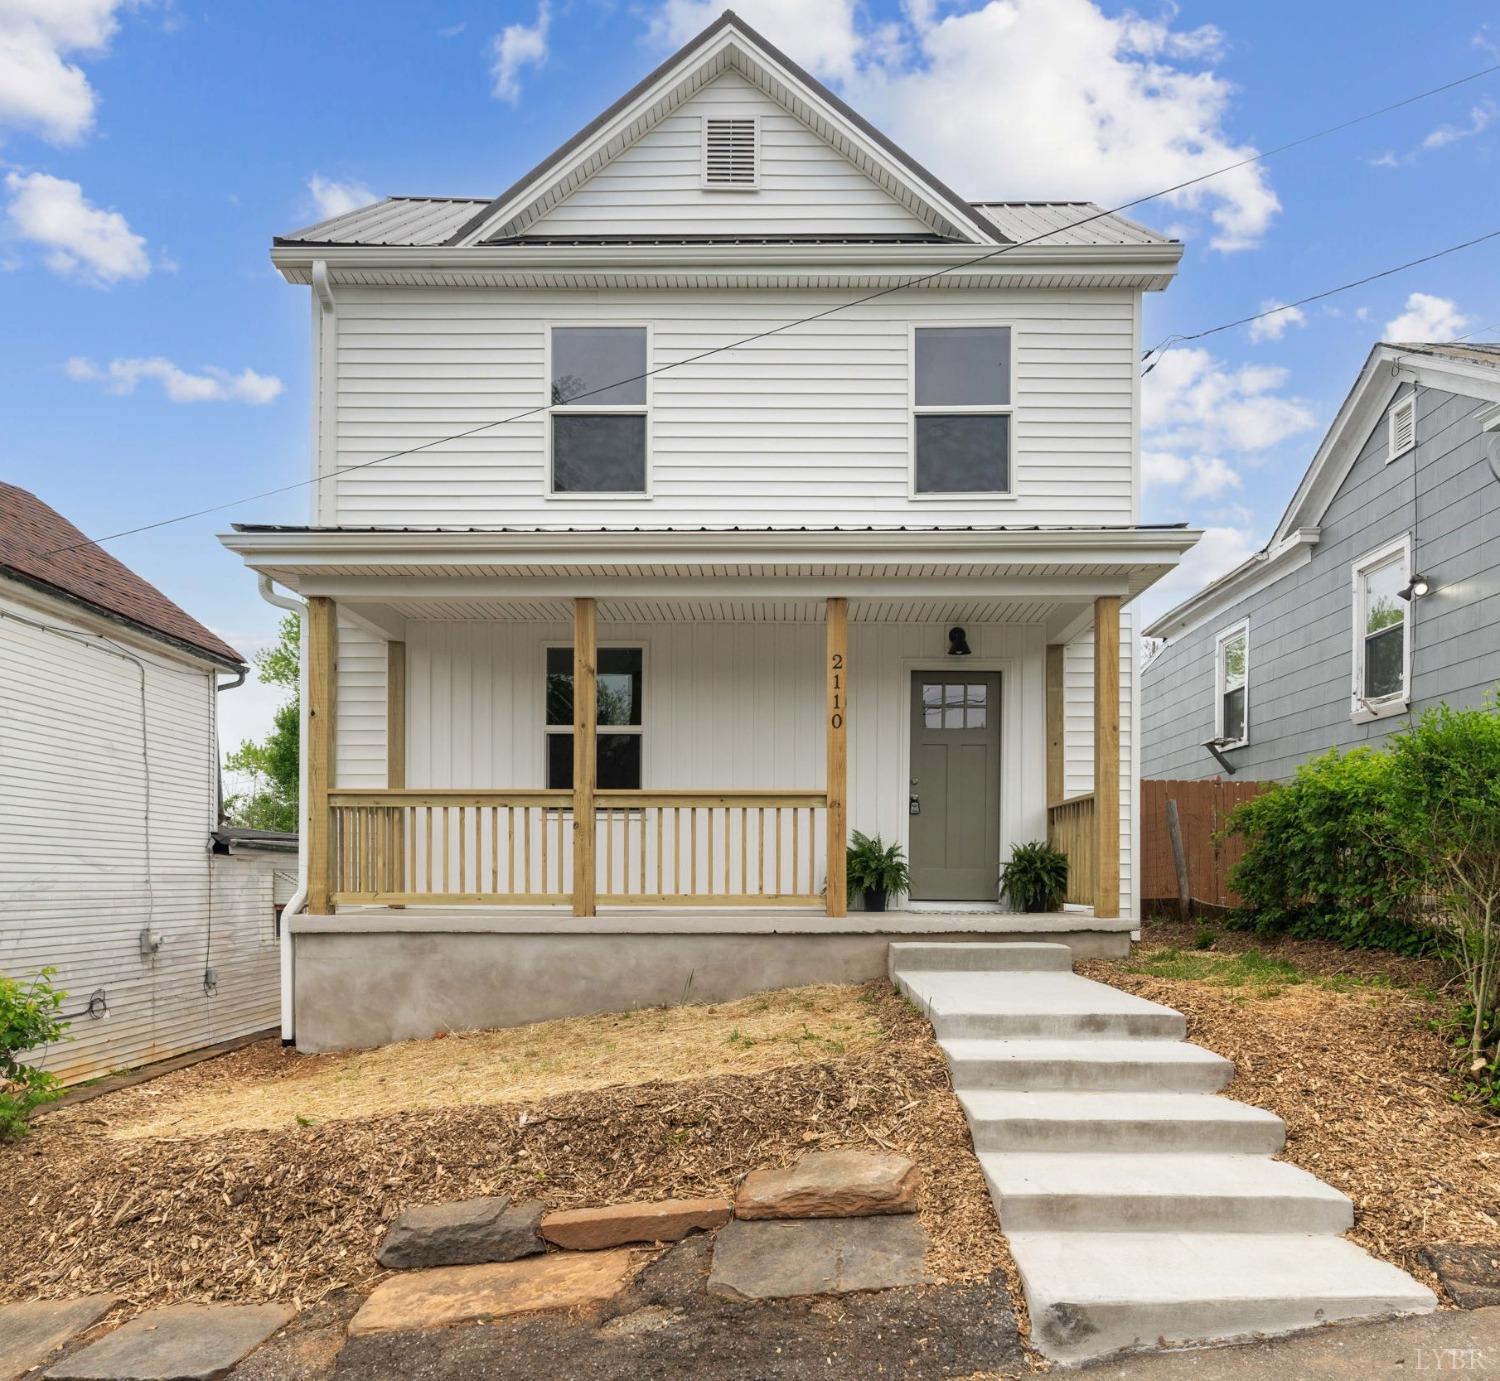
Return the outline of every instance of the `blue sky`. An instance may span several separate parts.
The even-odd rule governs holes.
[[[0,10],[0,414],[5,420],[4,478],[32,489],[94,535],[305,478],[308,460],[308,301],[269,268],[269,238],[367,192],[493,194],[541,158],[718,11],[701,0],[559,0],[503,4],[195,3],[184,0],[9,0]],[[737,9],[963,192],[978,198],[1074,197],[1119,202],[1500,60],[1500,20],[1492,4],[1458,0],[1421,9],[1390,2],[1125,7],[1110,0],[744,0]],[[1500,73],[1133,214],[1189,244],[1177,283],[1147,300],[1146,341],[1212,326],[1499,227]],[[1276,331],[1237,329],[1171,354],[1146,381],[1147,519],[1186,519],[1211,530],[1174,594],[1246,555],[1262,542],[1372,342],[1383,337],[1500,339],[1500,240],[1314,306]],[[303,521],[305,491],[112,543],[110,549],[248,653],[271,637],[277,616],[212,536],[232,519]],[[225,739],[264,728],[273,697],[248,689],[225,698]]]

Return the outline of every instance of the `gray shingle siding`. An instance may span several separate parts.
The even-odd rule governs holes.
[[[1249,618],[1249,745],[1228,753],[1241,779],[1278,780],[1326,748],[1379,742],[1409,721],[1405,714],[1361,724],[1351,720],[1352,642],[1351,566],[1360,557],[1411,531],[1414,567],[1432,582],[1432,593],[1418,603],[1411,622],[1413,712],[1443,701],[1455,706],[1478,705],[1500,682],[1500,485],[1489,471],[1475,415],[1488,405],[1472,398],[1420,387],[1417,400],[1417,448],[1387,464],[1387,412],[1373,428],[1325,516],[1310,562],[1249,596],[1167,646],[1143,673],[1141,773],[1145,778],[1200,779],[1220,774],[1219,766],[1201,745],[1214,735],[1215,635],[1244,618]],[[1407,385],[1394,394],[1392,406],[1411,394]]]

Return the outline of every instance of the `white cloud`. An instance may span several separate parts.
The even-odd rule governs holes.
[[[1285,368],[1259,364],[1228,366],[1202,348],[1168,349],[1142,381],[1142,427],[1159,449],[1216,455],[1223,451],[1245,453],[1263,450],[1314,426],[1317,418],[1304,401],[1277,393],[1290,376]]]
[[[319,221],[328,220],[372,203],[379,199],[364,183],[326,179],[316,172],[306,182]]]
[[[1471,320],[1458,311],[1454,300],[1419,292],[1411,292],[1405,304],[1405,311],[1386,323],[1383,332],[1383,340],[1402,342],[1426,342],[1450,340],[1458,336]]]
[[[35,132],[52,143],[75,144],[91,129],[97,98],[83,70],[69,58],[102,55],[118,26],[117,12],[130,0],[0,0],[0,133],[7,127]]]
[[[1142,485],[1148,488],[1171,487],[1182,483],[1192,471],[1189,462],[1181,456],[1168,451],[1142,450]]]
[[[256,405],[268,404],[281,394],[284,386],[279,378],[259,374],[247,367],[236,374],[214,367],[207,367],[200,373],[189,373],[163,357],[137,358],[118,358],[101,365],[86,357],[77,356],[67,360],[66,371],[73,380],[103,383],[110,393],[131,394],[144,379],[159,382],[168,400],[175,403],[216,402],[238,402]]]
[[[79,184],[39,172],[25,174],[10,171],[4,182],[11,195],[7,209],[11,231],[19,238],[43,247],[45,263],[55,272],[101,285],[147,276],[151,267],[144,238],[131,230],[123,215],[92,206],[85,198]]]
[[[1299,327],[1306,325],[1306,315],[1300,308],[1284,306],[1272,299],[1261,303],[1261,311],[1274,314],[1262,317],[1250,323],[1248,330],[1251,341],[1257,343],[1280,340],[1288,328],[1294,325]]]
[[[1209,526],[1203,529],[1203,537],[1170,573],[1141,596],[1136,604],[1142,626],[1247,560],[1259,548],[1249,532],[1243,527]]]
[[[1146,488],[1163,488],[1184,486],[1183,492],[1187,499],[1206,499],[1218,497],[1228,490],[1242,486],[1241,476],[1224,459],[1212,456],[1183,456],[1170,451],[1145,450],[1142,454],[1142,480]]]
[[[521,23],[510,24],[491,41],[490,50],[494,82],[493,93],[496,98],[515,103],[520,97],[520,73],[526,66],[541,66],[548,56],[548,32],[550,25],[550,0],[540,0],[535,23],[529,26]]]
[[[1424,149],[1440,148],[1459,141],[1479,135],[1493,123],[1499,111],[1493,101],[1487,99],[1471,107],[1468,123],[1463,125],[1445,124],[1436,128],[1427,134],[1421,143]]]

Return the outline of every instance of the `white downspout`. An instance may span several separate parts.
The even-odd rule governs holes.
[[[306,716],[299,713],[299,817],[298,887],[283,909],[279,940],[281,1039],[284,1046],[295,1041],[294,1014],[294,952],[290,929],[291,918],[306,905],[308,886],[308,863],[306,850],[299,842],[307,836],[305,812],[306,792]],[[305,635],[306,604],[301,600],[275,591],[271,577],[262,573],[258,578],[259,594],[271,605],[299,615]],[[305,708],[307,671],[304,637],[299,643],[299,704]]]

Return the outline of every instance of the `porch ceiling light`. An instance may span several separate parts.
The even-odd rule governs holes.
[[[948,636],[949,641],[948,656],[971,656],[971,649],[967,640],[965,631],[961,626],[949,629]]]
[[[1398,592],[1398,596],[1408,602],[1426,596],[1429,592],[1430,586],[1428,580],[1421,573],[1415,573],[1410,579],[1404,588]]]

